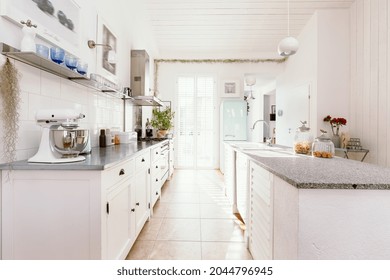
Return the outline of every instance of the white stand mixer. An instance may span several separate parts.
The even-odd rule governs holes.
[[[47,110],[41,110],[36,113],[36,120],[38,124],[43,127],[41,139],[38,151],[35,155],[28,160],[28,162],[33,163],[64,163],[84,161],[86,157],[82,156],[78,156],[78,152],[74,151],[76,156],[70,157],[63,154],[54,148],[54,144],[51,140],[51,130],[57,130],[61,126],[66,129],[69,129],[70,133],[74,129],[78,127],[77,121],[85,117],[86,116],[82,114],[70,109],[51,109]]]

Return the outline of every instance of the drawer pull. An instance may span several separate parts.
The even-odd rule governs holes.
[[[131,212],[135,212],[135,208],[133,208],[132,207]]]
[[[156,193],[157,196],[159,194],[157,190]]]
[[[158,152],[155,153],[158,155]]]
[[[136,206],[139,206],[141,204],[138,202],[137,201]]]
[[[119,173],[119,176],[125,175],[125,170],[123,169],[121,169]]]
[[[158,182],[158,179],[156,179],[156,182]]]
[[[158,166],[156,164],[156,169],[158,169]]]
[[[146,159],[142,158],[141,162],[145,162],[145,160]]]

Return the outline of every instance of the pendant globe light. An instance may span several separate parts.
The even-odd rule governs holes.
[[[299,43],[297,39],[291,36],[290,35],[290,0],[288,0],[288,36],[282,40],[280,42],[278,46],[278,51],[279,55],[286,57],[293,55],[297,52],[299,47]]]

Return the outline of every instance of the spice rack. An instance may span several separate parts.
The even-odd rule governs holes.
[[[63,78],[67,79],[91,89],[102,92],[114,97],[119,98],[126,100],[133,99],[122,92],[104,85],[99,85],[96,81],[92,80],[87,77],[69,69],[65,66],[60,65],[46,58],[40,56],[33,52],[21,52],[3,43],[0,44],[1,48],[1,53],[6,56],[39,69]]]

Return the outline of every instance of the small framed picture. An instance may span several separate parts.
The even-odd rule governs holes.
[[[237,80],[226,80],[222,82],[221,97],[239,97],[240,95],[239,81]]]

